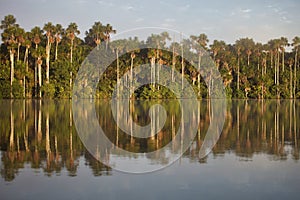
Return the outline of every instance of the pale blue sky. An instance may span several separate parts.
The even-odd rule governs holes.
[[[50,21],[55,24],[60,23],[65,27],[71,22],[76,22],[82,32],[81,37],[84,38],[84,32],[90,28],[95,21],[100,21],[104,24],[109,23],[119,32],[125,31],[129,29],[152,26],[169,28],[177,30],[187,35],[195,34],[206,33],[211,41],[214,39],[224,40],[228,43],[232,43],[239,38],[248,36],[259,42],[266,42],[270,39],[285,36],[290,40],[296,35],[300,36],[300,1],[296,0],[252,0],[248,1],[234,0],[226,0],[222,1],[212,0],[184,0],[178,1],[156,0],[114,0],[110,1],[106,0],[0,0],[0,16],[1,20],[8,14],[12,14],[17,18],[17,22],[23,27],[28,30],[37,25],[42,27],[46,22]]]

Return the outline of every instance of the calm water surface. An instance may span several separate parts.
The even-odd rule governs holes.
[[[201,121],[199,125],[198,133],[192,145],[181,158],[170,166],[155,172],[138,175],[124,173],[116,171],[97,161],[86,149],[77,134],[72,117],[72,110],[70,101],[11,100],[0,100],[0,155],[1,159],[0,198],[7,199],[139,199],[298,199],[300,194],[300,174],[299,151],[300,123],[300,102],[291,100],[268,100],[264,101],[248,100],[233,100],[228,102],[225,122],[221,136],[217,144],[207,157],[199,159],[198,153],[211,120],[210,103],[205,100],[199,102]],[[147,125],[150,121],[148,113],[151,105],[158,102],[165,107],[168,115],[165,125],[161,132],[151,138],[146,139],[136,138],[126,134],[116,128],[110,108],[110,101],[96,101],[96,105],[99,123],[106,133],[111,142],[126,150],[134,152],[150,152],[162,147],[172,140],[173,131],[179,127],[181,111],[177,102],[173,101],[158,101],[132,102],[131,110],[134,121],[142,125]],[[110,146],[106,146],[99,150],[99,156],[109,159]],[[165,162],[160,158],[147,158],[157,162]],[[123,157],[119,159],[140,159]],[[124,117],[120,110],[120,118]]]

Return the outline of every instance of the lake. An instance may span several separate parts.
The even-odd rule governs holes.
[[[224,124],[217,142],[206,157],[201,157],[199,152],[205,141],[206,135],[213,120],[221,121],[211,110],[213,106],[209,100],[198,100],[197,113],[187,113],[192,116],[190,122],[199,118],[195,137],[188,132],[185,126],[180,125],[183,113],[177,100],[164,100],[130,101],[128,113],[118,106],[115,114],[110,110],[113,102],[106,100],[89,100],[96,110],[97,121],[110,142],[106,144],[96,145],[92,150],[86,147],[86,138],[91,139],[89,135],[80,135],[75,117],[81,116],[85,130],[90,130],[88,114],[83,111],[76,114],[70,100],[0,100],[1,111],[0,116],[1,121],[0,130],[0,164],[1,168],[0,191],[1,199],[142,199],[281,199],[299,199],[300,171],[299,155],[300,119],[300,100],[228,100],[224,116]],[[145,138],[136,137],[117,127],[117,123],[132,127],[133,123],[143,126],[149,126],[156,134],[149,133],[151,137]],[[126,172],[123,168],[130,171],[130,166],[113,166],[112,161],[116,163],[138,163],[140,168],[154,167],[158,169],[151,172],[136,174]],[[165,123],[161,124],[158,115],[162,107],[149,108],[156,104],[162,105],[166,112],[166,118]],[[168,152],[174,152],[181,157],[171,162],[167,158]],[[135,154],[119,154],[115,152],[116,147]],[[192,141],[186,150],[182,146],[187,138]],[[177,129],[182,129],[181,136],[177,141],[176,133]],[[163,154],[155,154],[156,150],[165,148]],[[153,156],[143,156],[154,152]],[[115,117],[121,121],[116,123]],[[157,119],[154,124],[151,119]]]

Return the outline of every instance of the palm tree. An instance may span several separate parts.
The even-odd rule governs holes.
[[[77,24],[73,22],[74,23],[70,23],[66,30],[67,37],[69,38],[70,42],[70,63],[71,67],[70,72],[70,82],[69,80],[70,85],[70,89],[71,91],[72,83],[72,75],[73,77],[72,69],[73,53],[74,39],[75,41],[76,35],[80,34],[80,30],[79,32]]]
[[[216,57],[221,50],[225,50],[226,46],[226,43],[223,41],[214,40],[213,42],[214,43],[210,45],[210,49],[212,52],[214,61],[216,62]]]
[[[38,93],[38,88],[39,90],[37,83],[39,84],[39,87],[41,87],[41,79],[42,81],[41,74],[41,65],[42,63],[41,56],[38,56],[42,54],[38,49],[39,49],[39,44],[40,44],[43,32],[44,31],[40,29],[40,27],[35,26],[31,31],[32,40],[35,45],[35,54],[37,55],[33,56],[36,58],[35,65],[35,84],[34,82],[35,88],[35,95],[37,95]],[[41,97],[41,93],[39,91],[39,95],[37,96]]]
[[[46,48],[46,79],[46,83],[49,83],[49,73],[50,63],[50,59],[51,45],[54,41],[53,33],[55,29],[55,27],[51,22],[47,22],[49,23],[45,24],[43,29],[45,32],[47,39],[46,46],[45,50]]]
[[[284,37],[281,37],[280,40],[280,49],[282,53],[282,72],[284,72],[285,68],[284,64],[285,62],[284,63],[285,57],[285,47],[289,45],[288,43],[288,39]]]
[[[103,40],[105,36],[104,35],[104,27],[101,22],[95,22],[93,26],[92,25],[92,29],[91,27],[88,32],[86,30],[86,37],[85,39],[87,43],[95,43],[97,47],[98,50],[100,44]],[[92,41],[88,41],[90,40],[92,39]]]
[[[16,35],[17,51],[17,61],[21,60],[20,59],[20,49],[21,45],[25,42],[24,35],[25,37],[25,30],[22,28],[18,27],[16,30]]]
[[[12,91],[12,87],[14,79],[14,61],[15,49],[17,41],[16,39],[17,31],[17,30],[19,26],[20,25],[16,24],[16,20],[14,16],[12,15],[8,15],[3,18],[5,19],[1,21],[1,23],[0,28],[4,30],[2,34],[1,34],[3,42],[7,44],[7,48],[9,49],[9,53],[11,66],[10,79],[10,97],[12,98],[13,96]]]
[[[123,51],[125,46],[126,42],[125,40],[116,40],[115,42],[114,40],[110,46],[111,50],[112,48],[112,51],[116,53],[117,63],[117,69],[116,67],[117,75],[117,94],[116,98],[119,98],[120,92],[119,94],[120,87],[119,72],[120,74],[119,59],[119,53]]]
[[[129,40],[126,41],[126,46],[125,48],[127,53],[129,49],[134,49],[136,50],[132,51],[130,57],[131,57],[130,72],[130,94],[133,94],[134,89],[133,84],[134,86],[133,81],[133,69],[134,59],[136,56],[135,54],[139,52],[139,42],[137,37],[133,37],[135,38],[133,40],[130,36]]]
[[[110,35],[111,33],[115,34],[116,32],[110,24],[105,24],[107,25],[103,27],[104,29],[104,37],[106,44],[106,49],[107,51],[108,44],[110,40]]]
[[[54,30],[54,36],[56,44],[55,47],[55,61],[57,60],[58,56],[58,45],[61,41],[61,37],[64,31],[64,29],[63,29],[61,24],[56,24]]]
[[[240,43],[239,41],[240,40],[236,41],[235,45],[235,49],[237,54],[237,92],[239,92],[240,88],[240,60],[241,52],[243,47]]]
[[[203,55],[204,54],[203,49],[206,49],[207,44],[209,41],[206,34],[203,33],[198,36],[193,36],[195,35],[190,36],[191,39],[196,41],[198,44],[194,46],[194,48],[197,52],[198,56],[198,96],[202,95],[201,94],[200,89],[200,74],[201,62],[201,58]],[[199,47],[198,45],[200,45],[200,49]]]

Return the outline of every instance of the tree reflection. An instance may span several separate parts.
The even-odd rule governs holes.
[[[72,108],[69,100],[52,101],[48,100],[0,100],[1,111],[0,118],[1,176],[6,181],[12,181],[23,167],[28,163],[32,169],[41,169],[46,176],[60,175],[61,170],[67,169],[69,176],[76,176],[79,162],[84,162],[91,170],[94,176],[111,175],[111,168],[96,160],[85,148],[77,134],[72,117]],[[242,160],[251,161],[255,154],[266,154],[270,160],[285,160],[290,159],[299,160],[299,131],[297,125],[300,119],[298,115],[300,102],[295,100],[228,100],[226,119],[220,139],[213,149],[212,154],[216,157],[229,153],[233,153]],[[185,113],[181,112],[180,105],[176,100],[169,101],[165,100],[140,102],[136,100],[130,100],[129,107],[130,112],[125,112],[121,106],[118,107],[117,120],[122,120],[130,129],[128,135],[118,128],[113,118],[109,101],[100,100],[95,102],[99,123],[111,142],[128,151],[135,152],[151,152],[162,148],[174,139],[179,128],[184,132],[185,126],[180,126],[180,122]],[[200,120],[197,135],[189,149],[183,154],[183,158],[188,159],[194,162],[204,163],[208,162],[207,157],[199,159],[198,154],[213,116],[218,117],[212,115],[210,102],[206,100],[200,100],[195,113],[189,113],[193,116],[191,120]],[[152,129],[150,138],[138,138],[133,136],[133,122],[143,126],[151,123]],[[104,146],[97,146],[95,155],[108,163],[113,149],[111,143]],[[157,103],[163,106],[167,113],[167,119],[163,128],[159,132],[158,130],[162,123],[158,114],[162,107],[149,108]],[[189,137],[188,133],[184,133],[170,147],[172,152],[180,153],[184,137]],[[147,159],[150,159],[158,163],[168,163],[167,158],[155,154]],[[88,116],[83,111],[82,116]],[[149,120],[153,118],[153,124]]]

